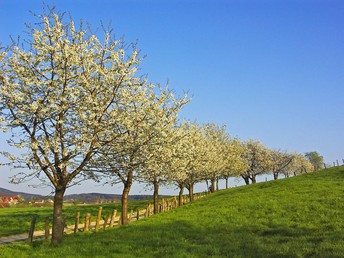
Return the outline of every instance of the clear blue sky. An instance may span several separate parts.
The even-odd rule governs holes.
[[[189,91],[193,100],[184,110],[180,116],[188,119],[227,125],[229,133],[244,140],[251,138],[260,140],[269,147],[298,152],[317,151],[324,156],[326,163],[344,159],[344,110],[343,106],[344,90],[344,2],[331,0],[284,0],[241,0],[232,1],[208,0],[162,1],[164,0],[109,1],[67,0],[55,2],[58,10],[69,12],[75,20],[83,19],[91,24],[93,28],[99,27],[101,20],[107,25],[110,21],[117,37],[124,35],[127,42],[138,41],[138,48],[147,56],[142,64],[142,72],[147,73],[151,81],[164,84],[169,79],[170,86],[178,92]],[[35,22],[29,10],[40,13],[42,9],[42,1],[0,0],[0,41],[4,45],[10,44],[9,36],[23,35],[24,22]],[[12,189],[24,188],[24,186],[9,186],[5,182],[9,174],[5,168],[0,168],[0,187],[7,186]]]

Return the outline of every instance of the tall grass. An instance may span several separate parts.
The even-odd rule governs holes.
[[[215,193],[210,196],[167,213],[157,215],[125,226],[94,234],[82,234],[75,236],[68,236],[60,246],[55,248],[44,242],[36,242],[33,247],[26,244],[17,244],[0,247],[0,256],[7,257],[118,257],[344,257],[344,168],[340,167],[287,179],[234,188]]]

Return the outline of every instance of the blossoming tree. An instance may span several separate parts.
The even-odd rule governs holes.
[[[294,156],[286,152],[283,152],[279,150],[271,150],[270,152],[270,156],[272,165],[271,166],[271,170],[275,181],[276,180],[277,180],[280,173],[285,170],[292,161]]]
[[[259,141],[250,140],[243,143],[244,149],[245,149],[243,157],[244,157],[247,167],[244,173],[241,174],[241,176],[244,180],[247,185],[250,179],[252,183],[256,183],[256,176],[269,172],[271,168],[272,163],[270,155],[271,153],[269,149]]]
[[[221,176],[221,177],[225,179],[226,183],[226,190],[229,186],[228,185],[228,181],[230,177],[237,177],[247,169],[247,165],[243,157],[244,151],[244,149],[239,139],[231,139],[223,144],[225,144],[225,145],[223,153],[224,161],[225,163],[222,169]]]
[[[29,30],[30,38],[24,42],[23,47],[19,44],[8,49],[7,52],[1,51],[0,56],[2,58],[0,98],[0,114],[2,126],[11,129],[14,137],[11,144],[26,151],[23,155],[16,157],[15,164],[21,166],[27,166],[32,170],[30,174],[47,180],[54,187],[54,201],[52,243],[57,244],[61,242],[63,237],[63,218],[62,213],[63,199],[66,189],[79,181],[85,167],[97,151],[107,145],[113,139],[108,139],[109,133],[118,122],[121,112],[118,106],[120,96],[136,85],[142,84],[141,80],[136,77],[136,70],[141,60],[135,47],[125,47],[122,41],[113,40],[110,32],[105,32],[103,42],[81,26],[76,27],[72,19],[67,20],[60,15],[51,11],[46,15],[39,16],[40,22]],[[16,177],[17,182],[23,179]]]
[[[305,157],[302,155],[298,153],[292,153],[291,156],[292,156],[292,160],[288,165],[282,172],[285,176],[285,177],[289,177],[292,175],[296,176],[305,173],[309,173],[314,171],[314,167],[310,161]]]
[[[171,91],[167,87],[163,88],[157,87],[152,84],[142,84],[141,86],[126,92],[121,98],[120,109],[120,121],[108,136],[112,139],[110,144],[103,148],[96,154],[96,158],[91,162],[88,171],[97,177],[106,177],[107,182],[114,184],[119,183],[123,184],[122,206],[121,220],[123,224],[128,224],[127,207],[128,197],[132,184],[136,180],[154,183],[154,187],[158,187],[158,181],[163,181],[165,170],[162,169],[170,159],[169,150],[173,140],[172,129],[176,122],[178,112],[188,101],[184,95],[182,98],[175,98]]]

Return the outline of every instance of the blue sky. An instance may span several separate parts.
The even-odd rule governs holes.
[[[67,0],[55,2],[58,10],[69,12],[75,20],[82,19],[94,28],[99,27],[101,21],[107,24],[111,21],[116,37],[124,36],[127,42],[138,41],[138,47],[143,55],[147,55],[142,64],[142,73],[146,73],[151,81],[165,84],[168,80],[171,87],[181,94],[188,90],[194,100],[181,112],[181,117],[202,122],[213,122],[227,125],[229,134],[244,140],[251,138],[260,140],[270,148],[301,152],[318,151],[330,163],[344,158],[344,110],[343,106],[344,88],[344,2],[331,0],[284,0],[264,0],[222,1],[218,0],[152,1],[109,1]],[[4,45],[8,45],[10,41],[9,36],[23,35],[25,21],[31,23],[35,21],[29,10],[40,13],[42,9],[42,1],[0,0],[0,42]],[[7,186],[12,189],[26,188],[24,186],[9,186],[6,182],[9,172],[4,168],[0,168],[0,187]],[[1,134],[3,149],[6,135]],[[48,5],[53,2],[45,1]]]

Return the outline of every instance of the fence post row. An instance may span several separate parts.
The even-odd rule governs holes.
[[[99,207],[95,224],[95,232],[99,232],[100,223],[100,219],[103,218],[104,222],[102,226],[104,232],[107,226],[112,227],[113,228],[117,213],[117,209],[112,209],[112,214],[107,214],[106,217],[102,217],[102,207]],[[159,207],[158,211],[162,213],[171,210],[176,207],[178,207],[178,201],[176,195],[170,201],[168,200],[162,199],[158,207]],[[150,202],[144,210],[136,209],[136,220],[139,220],[142,214],[144,218],[152,216],[153,210],[153,206]],[[32,243],[34,234],[37,217],[35,215],[32,219],[28,235],[28,243]],[[92,226],[91,213],[86,213],[85,215],[84,232],[90,231]],[[48,240],[50,235],[50,221],[49,217],[46,217],[45,222],[45,239]],[[74,234],[75,234],[79,231],[80,217],[80,213],[78,210],[75,217]],[[128,216],[129,223],[135,218],[135,214],[132,209]],[[182,203],[184,204],[189,202],[188,196],[182,196]],[[195,200],[205,197],[207,194],[206,192],[205,194],[195,195]],[[67,225],[66,224],[66,215],[63,218],[63,224],[62,233],[64,233],[64,229]],[[119,216],[118,221],[118,225],[122,224],[121,216]]]

